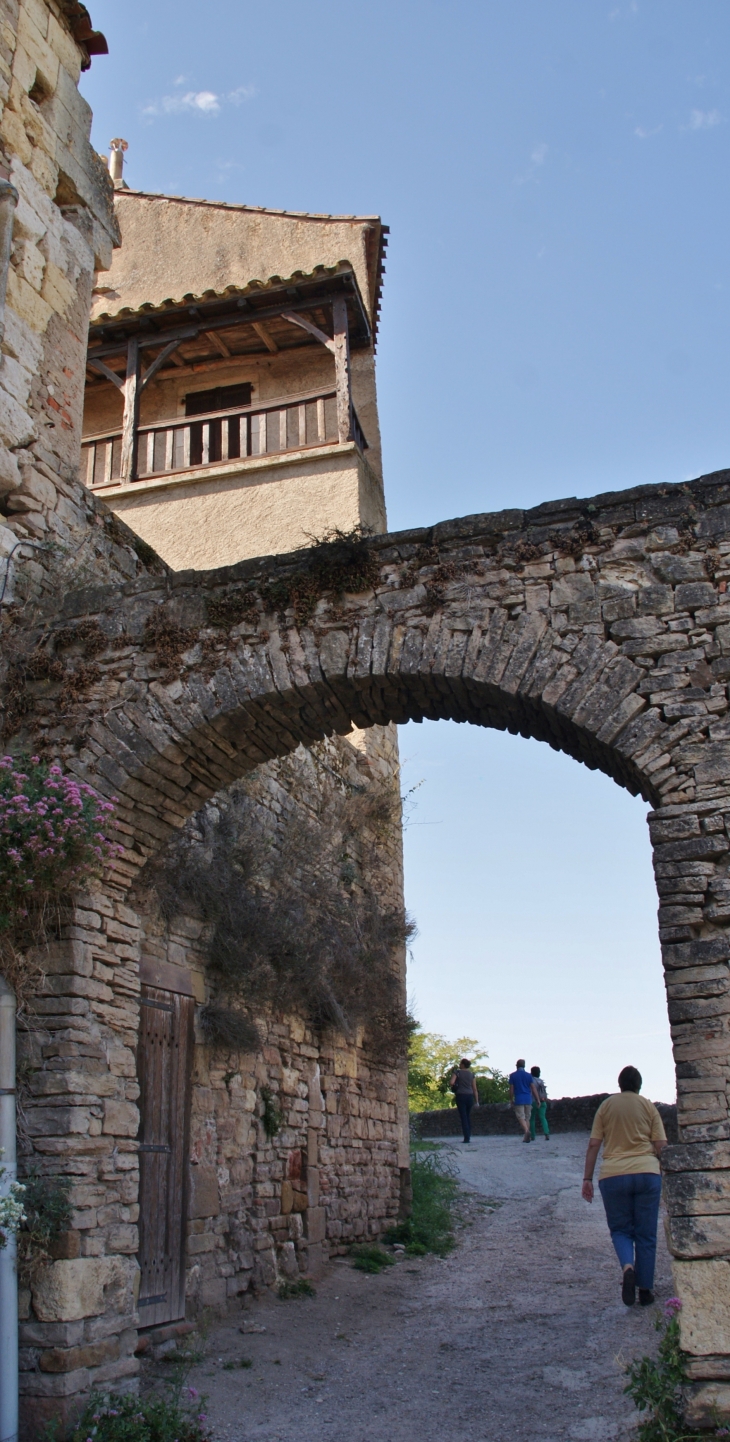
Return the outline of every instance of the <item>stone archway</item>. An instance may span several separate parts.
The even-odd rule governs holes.
[[[722,472],[685,485],[631,491],[446,522],[436,527],[258,561],[211,573],[181,573],[70,596],[39,639],[39,650],[78,658],[65,747],[52,690],[35,701],[35,720],[98,787],[117,793],[129,848],[118,878],[123,883],[208,797],[259,764],[333,732],[427,717],[495,727],[546,741],[650,801],[661,937],[677,1072],[680,1142],[670,1153],[667,1193],[678,1289],[683,1300],[683,1344],[692,1355],[698,1413],[714,1404],[730,1412],[730,1212],[727,1084],[730,1067],[728,964],[730,957],[730,715],[726,688],[730,670],[730,473]],[[85,671],[84,654],[97,658]]]

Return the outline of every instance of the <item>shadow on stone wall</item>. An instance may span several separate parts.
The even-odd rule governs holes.
[[[548,1122],[551,1132],[560,1133],[581,1131],[590,1132],[594,1115],[598,1107],[608,1094],[603,1093],[586,1096],[561,1098],[548,1102]],[[494,1135],[520,1135],[519,1126],[509,1103],[494,1103],[474,1107],[471,1114],[472,1133],[477,1136]],[[457,1109],[453,1107],[444,1109],[412,1114],[411,1119],[420,1137],[427,1138],[458,1136],[462,1134]],[[676,1104],[656,1103],[665,1127],[668,1141],[675,1144],[678,1140]]]

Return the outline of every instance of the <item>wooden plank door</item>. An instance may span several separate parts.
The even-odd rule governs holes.
[[[138,1072],[140,1084],[140,1240],[139,1261],[141,1272],[139,1304],[140,1327],[147,1327],[177,1320],[185,1316],[185,1271],[184,1267],[187,1157],[189,1141],[189,1101],[193,1038],[194,998],[144,983],[141,990]]]

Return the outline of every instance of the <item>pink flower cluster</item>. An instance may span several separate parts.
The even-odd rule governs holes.
[[[27,915],[29,899],[51,893],[56,896],[75,890],[89,875],[97,874],[123,850],[106,835],[117,823],[113,821],[114,801],[105,801],[91,786],[63,773],[60,765],[43,763],[37,756],[22,764],[7,756],[0,758],[0,925],[9,926],[15,917]]]

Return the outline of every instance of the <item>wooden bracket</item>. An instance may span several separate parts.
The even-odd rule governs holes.
[[[124,390],[125,380],[114,372],[101,361],[87,358],[87,366],[98,372],[108,380],[112,382],[118,389]]]
[[[303,317],[290,312],[283,312],[281,318],[286,321],[303,329],[309,333],[322,344],[326,346],[331,353],[335,355],[335,343],[333,339],[328,336],[310,321]]]

